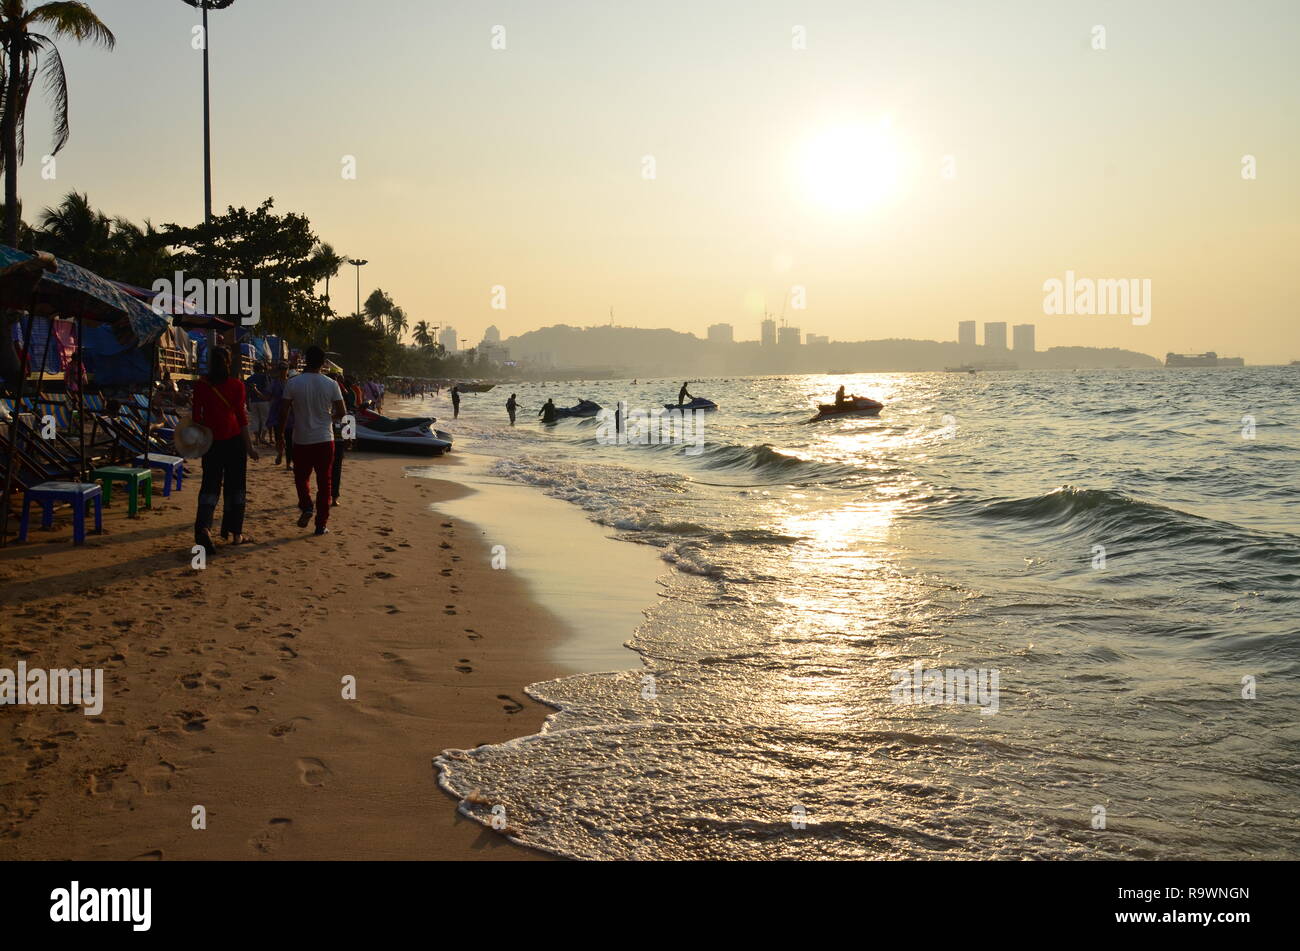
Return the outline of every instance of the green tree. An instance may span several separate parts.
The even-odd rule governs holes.
[[[162,228],[169,245],[176,249],[171,261],[173,268],[184,272],[186,279],[215,280],[260,280],[261,332],[299,339],[318,337],[329,310],[325,301],[314,293],[321,273],[313,255],[319,243],[306,216],[290,213],[279,215],[273,214],[274,199],[268,198],[254,211],[230,207],[224,215],[214,217],[210,223],[185,228],[171,223]]]
[[[338,361],[349,374],[363,378],[379,378],[388,374],[391,360],[386,334],[361,316],[352,315],[330,321],[326,328],[327,338],[327,350],[338,354]]]
[[[32,87],[38,77],[42,78],[51,98],[53,142],[50,154],[56,156],[70,138],[68,84],[55,39],[68,39],[95,44],[111,50],[115,44],[115,36],[84,2],[47,2],[28,10],[26,0],[0,0],[0,46],[3,50],[4,84],[0,94],[0,163],[5,175],[4,241],[12,247],[19,243],[21,210],[18,193],[18,172],[24,156],[26,107]]]

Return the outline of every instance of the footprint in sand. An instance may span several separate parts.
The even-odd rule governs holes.
[[[503,706],[506,713],[510,715],[516,714],[524,709],[523,705],[508,695],[498,695],[497,699],[504,701]]]
[[[274,818],[269,821],[267,828],[260,832],[250,840],[250,845],[257,851],[263,854],[269,854],[275,851],[283,844],[286,834],[292,826],[292,820],[285,818]]]
[[[455,605],[447,605],[444,611],[445,615],[456,615]]]
[[[484,637],[473,629],[464,629],[465,632],[471,640],[477,640]]]
[[[145,770],[139,784],[147,795],[155,795],[163,793],[171,788],[171,780],[177,771],[175,766],[168,762],[160,760],[158,764]]]
[[[199,732],[205,730],[209,718],[202,711],[182,711],[172,714],[183,722],[182,728],[187,732]]]
[[[320,759],[305,757],[297,760],[300,781],[309,786],[323,786],[332,774],[328,767]]]
[[[459,659],[458,665],[454,668],[459,672],[467,674],[473,672],[473,668],[471,665],[469,659]]]
[[[440,574],[445,577],[450,577],[454,571],[450,568],[446,568],[441,570]]]
[[[164,853],[162,849],[156,849],[136,855],[129,861],[162,861]]]
[[[295,731],[299,725],[311,722],[310,718],[306,717],[294,717],[272,727],[268,733],[273,737],[283,737]]]

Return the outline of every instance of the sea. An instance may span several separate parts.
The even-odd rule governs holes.
[[[571,503],[621,541],[653,548],[663,563],[658,595],[635,630],[610,633],[630,646],[624,669],[594,670],[526,688],[556,710],[539,733],[438,757],[439,780],[465,814],[528,847],[575,859],[1297,859],[1300,849],[1300,367],[745,377],[691,381],[690,390],[719,404],[689,445],[611,445],[611,427],[594,418],[541,426],[534,414],[548,396],[564,407],[584,398],[633,411],[675,402],[680,379],[521,384],[465,397],[461,420],[446,425],[464,446],[492,456],[492,473]],[[840,384],[885,404],[879,416],[809,421]],[[511,390],[519,394],[519,425],[508,426],[503,405]]]

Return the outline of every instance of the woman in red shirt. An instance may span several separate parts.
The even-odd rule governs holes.
[[[230,353],[223,348],[213,348],[208,375],[195,383],[193,399],[193,419],[213,431],[213,444],[202,458],[202,478],[195,524],[195,540],[210,555],[216,550],[210,532],[217,503],[225,490],[221,534],[224,540],[232,536],[236,545],[249,543],[253,540],[242,533],[246,502],[247,459],[257,460],[259,456],[252,444],[249,432],[244,383],[230,375]]]

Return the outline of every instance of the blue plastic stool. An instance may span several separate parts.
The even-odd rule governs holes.
[[[177,491],[181,490],[184,471],[184,458],[156,453],[149,454],[137,456],[134,461],[136,465],[163,470],[164,481],[163,486],[163,493],[165,497],[170,497],[173,479]]]
[[[30,503],[37,502],[43,506],[42,529],[52,528],[54,504],[62,502],[71,504],[73,509],[73,525],[74,543],[78,545],[84,544],[86,505],[88,499],[93,501],[96,533],[102,532],[102,490],[98,484],[59,482],[46,482],[25,490],[18,539],[21,543],[27,540],[29,527]]]

